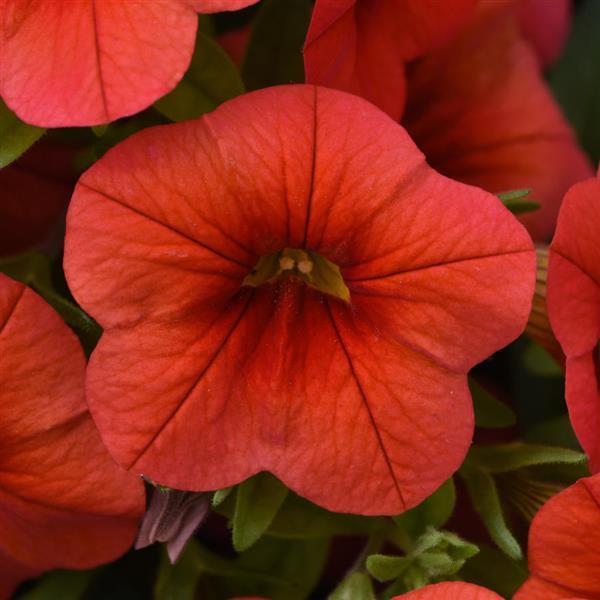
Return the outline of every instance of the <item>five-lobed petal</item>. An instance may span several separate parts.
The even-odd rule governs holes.
[[[0,597],[7,596],[19,580],[51,568],[85,568],[113,560],[125,551],[132,542],[143,511],[143,487],[140,481],[114,464],[102,443],[84,401],[85,357],[77,339],[58,315],[36,294],[22,284],[0,274],[0,427],[2,431],[0,444]]]
[[[579,600],[596,598],[600,597],[600,555],[598,548],[600,541],[600,478],[596,476],[580,480],[548,501],[537,514],[532,523],[529,534],[528,557],[530,577],[514,596],[515,600],[556,600],[560,599]]]
[[[253,4],[256,0],[57,0],[0,0],[0,95],[14,112],[25,122],[45,127],[97,125],[139,112],[173,89],[182,77],[191,59],[197,27],[197,12],[210,12],[237,9]]]
[[[597,177],[574,185],[566,195],[560,211],[556,232],[550,247],[547,289],[547,307],[551,326],[566,356],[566,398],[572,424],[581,444],[590,458],[590,466],[593,472],[600,470],[600,370],[598,366],[600,359],[598,347],[600,336],[600,249],[598,245],[598,233],[600,229],[600,182]]]
[[[516,337],[525,325],[534,285],[534,255],[528,234],[495,197],[434,173],[401,127],[364,100],[339,92],[311,86],[284,86],[246,94],[196,121],[146,130],[117,146],[81,177],[68,213],[65,268],[71,290],[83,306],[106,330],[92,357],[87,374],[87,400],[106,445],[119,463],[162,484],[180,489],[207,490],[229,486],[263,469],[272,472],[298,493],[330,509],[368,514],[397,513],[420,502],[458,468],[472,439],[473,415],[465,375],[469,368]],[[287,247],[312,249],[339,266],[351,293],[349,305],[289,278],[254,289],[241,285],[259,258]]]

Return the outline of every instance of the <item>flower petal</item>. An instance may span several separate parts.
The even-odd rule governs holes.
[[[549,66],[558,58],[569,33],[571,22],[572,0],[555,0],[551,2],[544,0],[522,0],[518,5],[520,27],[525,37],[534,47],[542,65]]]
[[[18,585],[23,581],[27,579],[32,578],[38,575],[39,571],[33,570],[13,560],[7,555],[0,550],[0,600],[8,600],[13,597],[13,593]]]
[[[60,318],[41,298],[21,284],[0,275],[0,352],[3,358],[0,367],[0,420],[3,434],[0,443],[0,525],[2,550],[21,563],[36,570],[60,567],[85,568],[116,558],[131,544],[143,509],[143,495],[141,483],[115,465],[108,455],[88,414],[83,395],[85,360],[77,339]]]
[[[436,4],[435,9],[419,0],[406,0],[400,3],[394,0],[317,0],[314,10],[304,50],[307,83],[315,83],[348,91],[367,98],[397,120],[403,111],[405,95],[404,68],[405,63],[444,44],[455,35],[475,6],[475,0],[456,0],[451,4]]]
[[[225,11],[232,11],[244,8],[258,2],[258,0],[182,0],[196,11],[202,13],[211,13]]]
[[[551,245],[548,275],[547,304],[550,322],[567,358],[566,369],[566,397],[572,423],[582,445],[590,458],[591,469],[596,473],[600,468],[600,382],[597,377],[594,356],[600,336],[600,253],[597,242],[597,236],[600,229],[600,182],[597,177],[575,185],[566,195],[560,212],[556,233]]]
[[[192,55],[198,18],[193,10],[178,0],[111,2],[104,0],[86,0],[68,4],[68,9],[63,3],[41,0],[3,0],[0,24],[0,38],[3,42],[0,64],[0,94],[12,110],[25,122],[46,127],[96,125],[138,112],[175,87],[187,68]]]
[[[459,582],[444,582],[430,585],[396,597],[391,600],[399,600],[403,599],[408,600],[501,600],[500,596],[490,590],[469,583]]]
[[[261,470],[270,470],[298,493],[328,508],[369,514],[396,513],[416,504],[439,486],[460,464],[472,437],[472,412],[464,377],[442,368],[393,339],[383,338],[368,320],[335,300],[324,305],[320,294],[306,288],[273,287],[244,293],[209,329],[199,316],[186,322],[139,326],[132,330],[116,330],[105,335],[90,364],[88,378],[89,404],[107,443],[119,461],[172,488],[209,490],[229,486]],[[135,427],[124,414],[137,414]],[[135,390],[144,389],[143,400]]]
[[[543,80],[531,49],[519,38],[513,12],[506,10],[507,4],[498,3],[481,12],[460,37],[442,50],[423,59],[409,72],[408,101],[404,124],[433,167],[452,178],[481,187],[495,193],[518,188],[532,188],[532,199],[541,204],[541,209],[521,218],[536,240],[546,240],[552,233],[563,193],[575,182],[589,177],[592,173],[589,161],[578,147],[571,131]]]
[[[597,550],[600,543],[600,480],[597,476],[581,480],[554,497],[542,507],[533,521],[529,535],[529,566],[532,576],[516,594],[515,600],[531,600],[553,598],[595,597],[600,596],[600,555]]]

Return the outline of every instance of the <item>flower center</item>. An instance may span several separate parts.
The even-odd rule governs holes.
[[[293,277],[301,280],[309,286],[319,291],[333,296],[346,302],[350,302],[350,294],[341,274],[339,267],[318,253],[311,250],[284,248],[283,250],[261,257],[255,267],[244,279],[242,286],[257,287],[281,277]]]

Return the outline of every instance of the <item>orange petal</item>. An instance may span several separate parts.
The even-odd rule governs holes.
[[[256,3],[259,0],[183,0],[183,2],[189,5],[196,11],[202,13],[212,13],[224,11],[232,11],[241,9]]]
[[[534,47],[542,66],[549,66],[558,58],[569,33],[571,22],[572,0],[554,0],[550,3],[546,0],[523,0],[518,4],[519,16],[519,25],[524,36]]]
[[[600,471],[600,388],[594,356],[600,336],[600,252],[598,246],[598,232],[600,228],[600,182],[597,177],[575,185],[566,195],[560,212],[556,233],[551,245],[548,276],[547,303],[550,322],[567,358],[566,385],[566,397],[572,422],[580,442],[590,458],[591,467],[594,472]]]
[[[193,51],[197,20],[195,12],[179,0],[163,0],[124,2],[112,2],[105,0],[87,0],[70,3],[68,8],[60,1],[1,0],[0,38],[3,42],[0,64],[0,94],[11,109],[25,122],[45,127],[96,125],[138,112],[174,88],[187,69]]]
[[[429,585],[411,592],[396,597],[391,600],[496,600],[501,600],[501,597],[489,590],[469,583],[459,582],[444,582],[442,583]]]
[[[8,600],[13,597],[13,593],[19,584],[24,580],[38,576],[40,572],[27,567],[13,560],[7,555],[0,550],[0,600]]]
[[[2,361],[0,365],[0,421],[3,434],[0,443],[0,545],[1,551],[33,571],[60,567],[85,568],[112,560],[124,552],[132,542],[143,508],[143,488],[140,481],[123,471],[113,463],[103,445],[86,408],[83,391],[85,360],[78,340],[56,313],[29,288],[0,274],[0,320],[2,335],[0,342]]]
[[[317,0],[314,10],[304,50],[306,77],[307,82],[320,84],[348,91],[367,98],[397,120],[402,114],[405,98],[404,67],[405,63],[444,44],[455,35],[475,6],[475,0],[457,0],[447,4],[438,3],[433,11],[431,6],[421,0],[406,0],[402,2],[390,0]]]
[[[534,519],[529,534],[529,568],[532,576],[515,596],[515,600],[542,600],[558,598],[597,598],[600,594],[600,555],[597,550],[600,543],[600,480],[597,476],[581,480],[554,497],[542,507]]]
[[[521,218],[534,238],[541,241],[548,239],[552,233],[563,193],[575,182],[589,177],[592,173],[589,161],[578,147],[573,134],[542,78],[536,59],[529,46],[519,38],[513,13],[500,4],[479,14],[460,37],[442,50],[425,58],[416,65],[409,75],[408,100],[404,124],[433,167],[451,177],[483,188],[494,193],[521,188],[532,188],[532,199],[541,204],[540,209]]]

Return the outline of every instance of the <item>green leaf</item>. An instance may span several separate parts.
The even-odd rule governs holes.
[[[523,200],[529,197],[532,190],[527,188],[523,188],[502,192],[497,194],[497,196],[503,203]]]
[[[510,444],[478,446],[472,448],[469,454],[469,461],[476,463],[478,467],[490,473],[504,473],[528,467],[552,464],[580,464],[585,462],[587,458],[585,454],[569,449],[557,447],[514,442]]]
[[[243,78],[248,89],[252,90],[279,84],[304,82],[302,49],[308,28],[312,7],[311,0],[263,0],[255,19],[242,70]]]
[[[217,507],[223,503],[231,493],[234,490],[235,486],[231,486],[229,487],[215,491],[212,498],[211,502],[213,507]]]
[[[270,473],[262,472],[238,485],[235,510],[233,517],[233,546],[239,552],[244,551],[257,541],[266,531],[283,503],[288,492],[287,488]]]
[[[192,538],[188,543],[184,552],[178,563],[185,561],[189,566],[185,568],[191,570],[193,565],[198,572],[228,579],[244,580],[248,579],[264,583],[268,585],[283,586],[288,585],[288,582],[283,578],[279,576],[279,572],[275,571],[263,572],[259,569],[247,564],[242,558],[229,560],[205,548],[194,539]]]
[[[196,588],[200,577],[202,573],[202,569],[200,568],[201,558],[199,547],[196,543],[190,543],[175,565],[171,564],[167,552],[163,549],[161,560],[157,575],[154,592],[154,600],[194,600]]]
[[[456,500],[456,495],[454,482],[451,477],[431,495],[417,506],[410,510],[394,518],[395,523],[404,530],[411,536],[415,538],[422,534],[429,527],[440,528],[446,523],[452,514]]]
[[[418,539],[409,553],[405,556],[389,556],[377,554],[368,557],[366,564],[368,570],[374,578],[383,582],[398,579],[397,584],[387,589],[383,596],[388,597],[390,590],[405,590],[420,586],[438,578],[447,578],[458,572],[463,566],[466,560],[477,554],[479,550],[477,546],[464,540],[452,532],[442,531],[429,527]]]
[[[250,572],[267,574],[272,578],[272,574],[277,574],[277,580],[241,579],[236,580],[235,585],[228,585],[228,593],[222,597],[249,595],[265,597],[271,600],[304,600],[308,597],[320,578],[329,550],[329,540],[318,539],[306,540],[280,540],[265,535],[249,550],[241,554],[235,563]]]
[[[538,444],[554,444],[578,450],[581,448],[574,432],[568,415],[561,415],[538,423],[525,433],[525,441]]]
[[[534,374],[543,377],[561,377],[563,372],[560,366],[552,356],[540,345],[530,340],[523,353],[523,361],[526,368]]]
[[[5,167],[16,159],[22,154],[42,136],[46,130],[26,124],[19,120],[17,116],[8,108],[4,102],[0,99],[0,169]]]
[[[362,572],[353,572],[343,580],[329,597],[329,600],[376,600],[371,582],[367,574]]]
[[[491,589],[504,598],[511,598],[519,587],[523,584],[527,577],[527,569],[520,563],[510,558],[498,550],[484,545],[480,545],[478,554],[469,560],[460,571],[460,577],[465,581]]]
[[[483,428],[500,428],[512,426],[516,423],[516,418],[514,412],[505,404],[496,398],[488,392],[471,377],[469,379],[469,387],[472,394],[476,426]]]
[[[529,199],[531,193],[531,189],[518,189],[497,194],[497,197],[500,198],[506,208],[516,215],[534,211],[540,208],[540,204]]]
[[[76,571],[69,571],[57,570],[44,575],[31,590],[19,597],[19,600],[54,600],[58,598],[62,600],[78,600],[82,599],[92,580],[97,572],[96,570]]]
[[[15,257],[0,259],[0,271],[12,278],[21,282],[30,287],[46,300],[78,334],[85,350],[88,354],[96,344],[102,332],[99,325],[81,309],[58,293],[52,285],[50,261],[47,257],[37,252],[29,252]]]
[[[390,581],[397,578],[404,573],[411,563],[412,559],[405,556],[392,556],[377,554],[367,557],[366,565],[368,572],[376,579],[381,582]]]
[[[107,130],[108,132],[109,124],[104,124],[100,125],[94,126],[91,127],[92,131],[96,137],[102,137],[106,134]]]
[[[572,25],[570,37],[561,56],[550,74],[549,81],[554,94],[574,128],[580,142],[595,164],[600,160],[600,71],[597,66],[600,62],[600,3],[596,0],[588,0],[579,6]]]
[[[490,474],[478,468],[466,464],[458,471],[465,482],[472,504],[482,520],[491,537],[501,550],[515,560],[522,558],[522,551],[518,542],[508,528],[503,513],[495,481]]]
[[[244,93],[245,89],[237,68],[219,44],[203,33],[199,32],[197,36],[196,46],[189,69],[175,89],[155,103],[154,107],[165,116],[174,121],[179,121],[196,118],[203,114],[211,111],[225,101]]]
[[[283,538],[294,539],[326,538],[336,535],[344,534],[365,535],[369,534],[374,524],[379,518],[329,512],[290,492],[267,530],[269,535]]]

